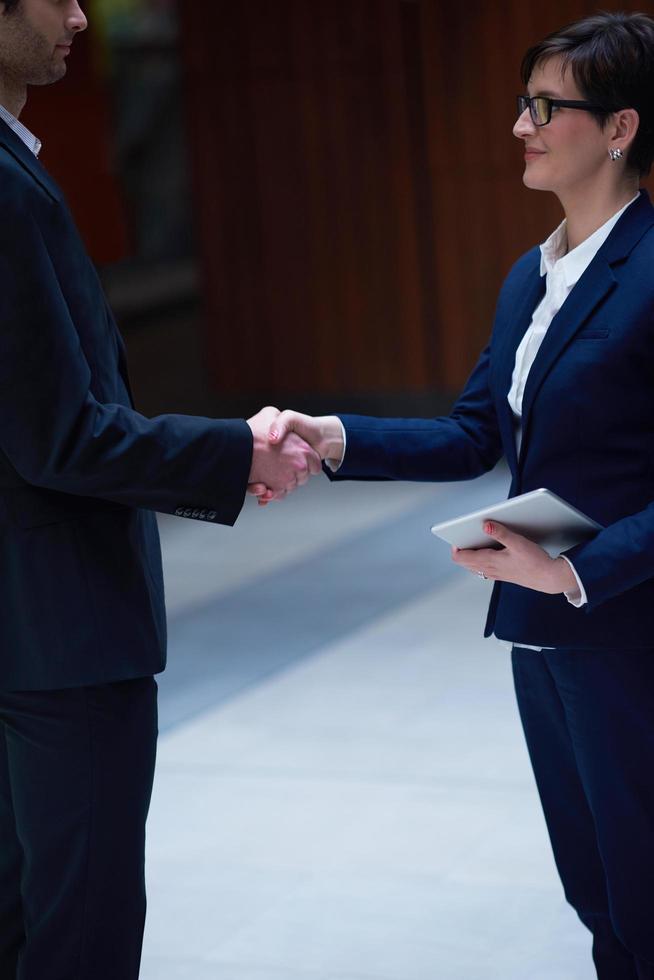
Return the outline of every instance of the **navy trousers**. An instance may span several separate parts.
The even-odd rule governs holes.
[[[538,652],[514,648],[512,657],[515,686],[521,718],[559,874],[567,899],[593,934],[593,956],[599,980],[654,980],[654,650],[558,650]]]
[[[0,693],[0,980],[136,980],[139,971],[145,912],[144,858],[145,824],[151,795],[157,738],[157,686],[153,677],[98,686],[55,691]]]

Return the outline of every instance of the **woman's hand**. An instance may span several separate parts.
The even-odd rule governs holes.
[[[452,558],[459,565],[488,579],[511,583],[549,594],[568,593],[572,599],[579,594],[576,578],[568,562],[560,557],[553,559],[539,545],[495,522],[486,522],[483,531],[504,547],[500,548],[460,549],[453,547]]]
[[[271,419],[268,434],[270,446],[281,447],[289,440],[300,440],[313,448],[320,459],[327,459],[337,466],[341,464],[344,452],[344,428],[339,418],[335,416],[327,416],[315,417],[289,410],[285,410]],[[262,483],[249,483],[248,493],[255,495],[260,506],[264,506],[273,500],[283,499],[287,491],[283,490],[275,492]],[[319,465],[317,469],[312,468],[311,474],[321,471]]]

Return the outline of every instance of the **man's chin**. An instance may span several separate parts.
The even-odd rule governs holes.
[[[62,61],[59,63],[50,65],[47,70],[32,77],[28,83],[31,86],[45,86],[53,84],[63,78],[66,74],[67,70],[66,62]]]

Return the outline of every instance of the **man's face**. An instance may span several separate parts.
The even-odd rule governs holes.
[[[76,0],[23,0],[6,16],[0,14],[0,77],[6,77],[21,85],[43,85],[54,83],[66,74],[66,58],[75,35],[86,29],[87,20]]]

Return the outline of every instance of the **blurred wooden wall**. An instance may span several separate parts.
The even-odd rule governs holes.
[[[517,255],[547,235],[561,217],[553,197],[523,189],[521,145],[511,135],[521,56],[529,44],[561,25],[597,9],[595,4],[572,0],[445,3],[432,0],[207,0],[180,4],[200,243],[206,288],[208,365],[214,390],[289,397],[309,392],[337,397],[354,393],[415,393],[461,386],[489,333],[497,290]],[[652,11],[652,3],[604,2],[602,8]]]

